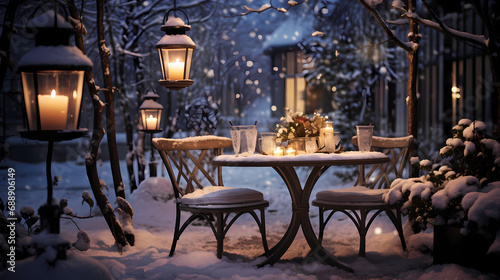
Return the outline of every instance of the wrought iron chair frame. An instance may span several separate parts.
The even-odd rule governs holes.
[[[358,255],[364,257],[366,254],[366,235],[369,228],[375,219],[380,213],[385,212],[397,230],[403,250],[406,251],[406,246],[402,226],[402,220],[400,208],[392,206],[382,201],[378,202],[327,202],[315,199],[311,205],[319,207],[319,234],[318,239],[320,243],[322,242],[325,228],[335,212],[342,212],[350,218],[357,228],[360,238],[360,245]],[[409,159],[411,145],[413,140],[412,136],[393,138],[388,138],[373,136],[372,141],[372,148],[379,149],[383,149],[383,153],[390,156],[391,160],[388,163],[372,165],[369,171],[365,174],[365,165],[359,165],[359,176],[354,186],[364,186],[368,189],[389,189],[391,180],[390,175],[392,174],[396,178],[401,178],[406,165]],[[357,136],[352,138],[353,144],[357,146]],[[367,223],[368,213],[376,210],[370,217]],[[325,219],[324,216],[326,211],[331,211]],[[373,179],[373,175],[378,169],[379,171]],[[395,149],[399,149],[399,153],[396,153]]]
[[[205,187],[196,177],[199,171],[209,181],[212,186],[223,186],[222,173],[222,166],[216,166],[217,180],[217,184],[213,177],[205,168],[202,164],[210,149],[214,152],[214,156],[221,155],[224,148],[233,146],[230,138],[222,137],[210,136],[202,141],[199,140],[204,136],[181,139],[173,139],[157,138],[153,139],[153,145],[158,151],[166,168],[172,183],[176,205],[176,218],[174,235],[169,256],[173,256],[175,251],[177,242],[184,231],[192,222],[201,217],[207,221],[217,241],[217,258],[221,259],[223,250],[224,239],[229,229],[238,218],[245,213],[249,213],[257,223],[262,239],[265,255],[269,251],[266,238],[265,219],[265,208],[269,206],[269,202],[264,200],[248,203],[220,204],[216,205],[195,205],[182,203],[181,197],[193,191],[195,187],[202,189]],[[191,215],[180,227],[181,213],[182,211],[191,213]],[[193,152],[195,149],[201,152],[197,157]],[[194,163],[194,168],[189,166],[188,161]],[[260,220],[255,211],[260,210]],[[186,184],[184,190],[181,186],[182,181]],[[229,220],[231,213],[237,214]],[[187,156],[188,160],[182,156]],[[177,173],[174,170],[174,166]]]

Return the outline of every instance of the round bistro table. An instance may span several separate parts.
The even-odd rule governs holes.
[[[269,250],[266,260],[259,265],[259,267],[269,264],[273,264],[281,258],[291,245],[297,234],[300,226],[315,258],[329,264],[353,272],[352,268],[336,260],[335,257],[322,247],[315,234],[310,221],[309,214],[309,201],[312,190],[315,184],[320,177],[330,166],[372,164],[385,163],[390,161],[389,157],[380,152],[365,152],[351,151],[353,152],[333,153],[320,153],[292,156],[274,156],[255,154],[251,156],[245,157],[230,155],[223,155],[215,157],[212,165],[219,166],[262,167],[272,167],[281,177],[285,183],[291,197],[292,207],[292,217],[286,232],[282,238],[274,247]],[[312,167],[311,171],[303,187],[294,168],[304,166],[308,166]]]

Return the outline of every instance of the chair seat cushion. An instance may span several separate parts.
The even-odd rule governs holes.
[[[383,194],[387,192],[390,189],[373,189],[367,188],[363,186],[356,186],[348,188],[343,189],[327,190],[318,192],[316,196],[316,201],[324,203],[364,203],[385,202],[382,198]]]
[[[198,189],[193,192],[183,196],[181,199],[181,204],[194,205],[221,205],[228,204],[249,203],[254,202],[263,201],[263,194],[260,192],[255,190],[244,188],[237,188],[218,186],[207,186],[202,189]]]

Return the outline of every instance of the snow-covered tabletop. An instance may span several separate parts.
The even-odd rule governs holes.
[[[283,166],[311,166],[334,165],[350,165],[367,164],[384,163],[390,160],[388,156],[380,152],[370,152],[348,151],[349,152],[337,153],[318,153],[293,156],[275,156],[256,154],[246,157],[231,155],[223,155],[215,157],[212,164],[219,166]]]

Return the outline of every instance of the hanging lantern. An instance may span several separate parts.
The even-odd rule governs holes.
[[[145,132],[153,133],[161,131],[160,125],[163,108],[164,107],[153,99],[145,99],[139,108],[144,133]]]
[[[184,33],[191,29],[187,15],[181,10],[177,9],[173,9],[168,11],[165,15],[161,29],[167,34],[156,44],[159,54],[163,78],[163,79],[159,81],[162,86],[175,90],[178,90],[192,85],[194,81],[189,79],[190,75],[191,66],[193,51],[196,47],[195,43]],[[186,25],[183,20],[177,17],[169,17],[170,12],[181,11],[187,19],[188,24]]]
[[[53,11],[49,11],[32,20],[32,22],[45,22],[47,25],[27,26],[36,30],[35,47],[23,56],[19,62],[17,71],[21,73],[21,77],[24,95],[24,99],[29,131],[34,133],[46,131],[73,131],[78,130],[84,78],[84,72],[92,67],[92,62],[81,50],[74,46],[69,46],[69,39],[73,32],[73,27],[60,15]]]

